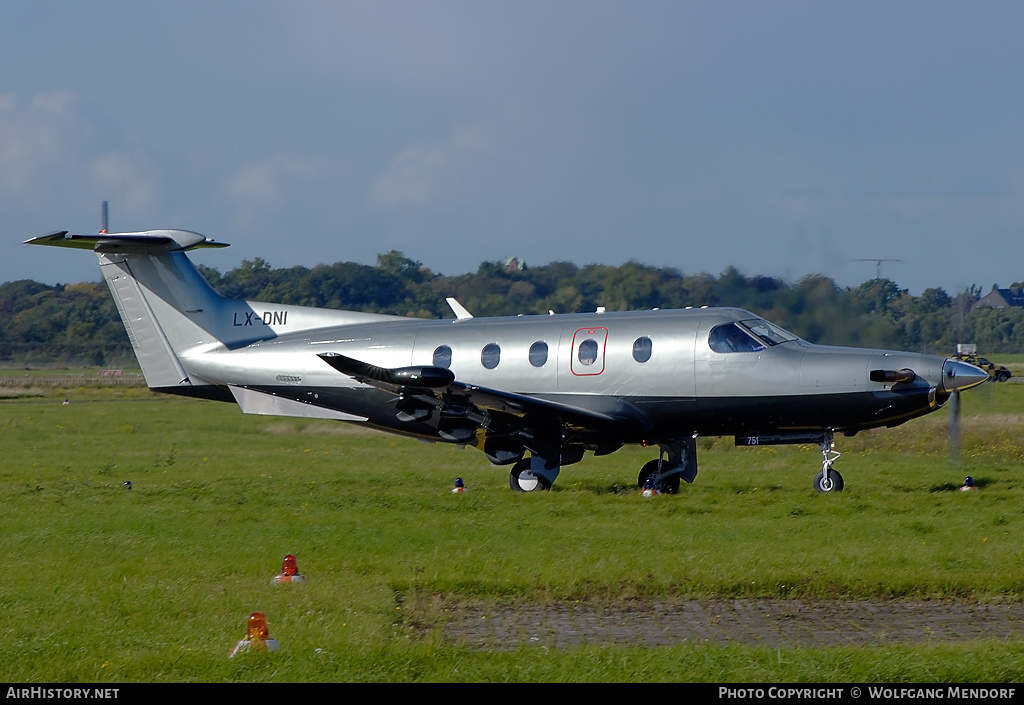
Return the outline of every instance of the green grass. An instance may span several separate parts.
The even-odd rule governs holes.
[[[981,642],[892,647],[763,649],[743,646],[591,647],[544,651],[478,652],[443,641],[422,605],[438,594],[453,604],[463,601],[580,600],[603,602],[662,597],[774,597],[1019,601],[1024,593],[1024,387],[992,384],[964,395],[962,465],[951,465],[946,451],[947,410],[895,429],[836,439],[847,490],[840,495],[818,495],[810,486],[821,456],[813,447],[734,448],[731,439],[699,439],[701,473],[679,496],[644,500],[635,489],[636,472],[652,451],[634,448],[565,468],[552,492],[526,495],[509,492],[506,469],[490,467],[480,452],[419,443],[330,423],[244,416],[232,405],[157,397],[135,390],[82,389],[66,407],[56,397],[0,402],[0,496],[3,500],[0,584],[0,670],[9,682],[244,681],[1002,681],[1019,679],[1024,669],[1024,643]],[[264,610],[283,651],[226,659],[250,611]],[[295,553],[310,582],[300,586],[269,586],[284,553]],[[982,486],[975,494],[954,492],[968,473]],[[448,493],[456,476],[463,476],[470,491],[458,497]]]

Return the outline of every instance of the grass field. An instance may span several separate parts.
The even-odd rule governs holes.
[[[679,496],[644,499],[635,489],[636,472],[652,451],[627,450],[564,468],[552,492],[524,495],[508,491],[507,469],[491,468],[480,452],[422,443],[330,423],[244,416],[232,405],[153,396],[134,389],[50,390],[44,396],[0,402],[0,495],[3,499],[0,589],[0,671],[7,682],[262,681],[835,681],[978,682],[1017,681],[1024,673],[1024,642],[988,641],[852,648],[765,648],[700,644],[652,648],[608,646],[480,652],[441,638],[437,605],[578,601],[607,605],[658,598],[737,597],[1018,602],[1024,595],[1024,384],[991,384],[964,394],[962,464],[951,466],[946,447],[946,410],[896,429],[838,439],[846,492],[819,496],[810,485],[821,455],[812,447],[734,448],[731,439],[699,439],[701,473]],[[227,658],[251,611],[264,610],[282,651]],[[284,553],[295,553],[308,584],[270,586]],[[955,492],[966,474],[975,476],[980,492]],[[467,494],[450,495],[455,476],[466,478]]]

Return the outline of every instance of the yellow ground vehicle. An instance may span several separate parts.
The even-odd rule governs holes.
[[[1004,366],[991,362],[985,358],[974,354],[959,354],[955,358],[968,363],[985,370],[992,381],[1001,382],[1005,382],[1011,378],[1011,372]]]

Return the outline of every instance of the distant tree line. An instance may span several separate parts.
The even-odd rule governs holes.
[[[246,260],[226,273],[200,265],[200,272],[225,296],[261,301],[376,312],[426,318],[452,317],[444,298],[455,297],[476,316],[585,312],[604,307],[607,311],[695,306],[737,306],[763,316],[813,343],[892,348],[938,354],[952,353],[957,342],[974,342],[983,353],[1024,352],[1024,308],[971,308],[982,293],[976,286],[952,296],[940,288],[929,288],[916,297],[887,278],[872,279],[854,288],[840,288],[829,278],[813,274],[793,283],[765,276],[748,277],[731,267],[716,277],[706,273],[685,275],[678,270],[628,262],[622,266],[594,265],[580,266],[562,261],[529,268],[519,263],[483,262],[474,273],[451,276],[437,274],[395,250],[378,256],[376,267],[349,262],[275,269],[262,259]],[[104,282],[51,286],[24,280],[0,284],[0,360],[20,365],[57,364],[99,366],[133,366],[135,357]]]

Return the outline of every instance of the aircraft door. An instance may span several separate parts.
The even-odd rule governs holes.
[[[571,350],[570,369],[573,375],[579,377],[600,375],[605,369],[605,355],[608,333],[608,329],[601,327],[581,328],[574,333]]]

